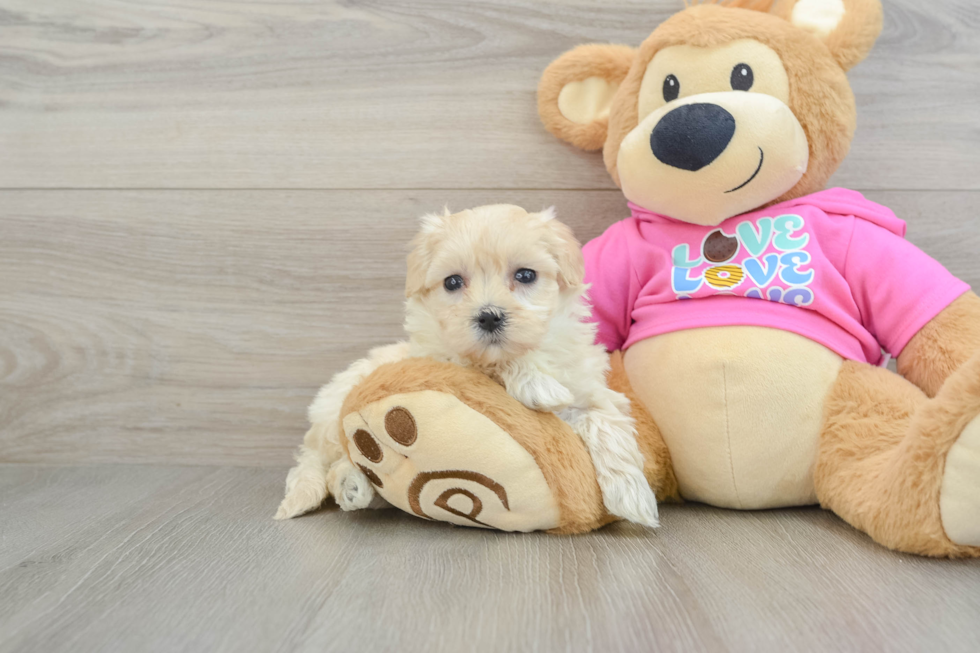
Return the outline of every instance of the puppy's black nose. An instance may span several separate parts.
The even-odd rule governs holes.
[[[504,313],[485,309],[481,311],[475,320],[481,330],[490,333],[497,331],[503,326],[506,317]]]
[[[724,151],[734,135],[736,125],[734,117],[726,110],[719,105],[705,103],[696,103],[678,107],[664,115],[653,130],[650,137],[650,144],[654,156],[663,163],[672,167],[690,171],[697,171],[713,162]]]

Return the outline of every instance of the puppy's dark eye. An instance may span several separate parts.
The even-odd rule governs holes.
[[[730,81],[732,89],[738,91],[747,91],[753,86],[754,80],[754,75],[751,67],[744,63],[740,63],[734,67],[732,71]]]
[[[679,82],[675,75],[671,74],[665,78],[663,85],[663,97],[666,102],[670,102],[674,100],[679,96],[680,86]]]
[[[525,284],[529,284],[533,283],[536,279],[536,271],[529,269],[523,268],[518,270],[515,274],[515,279],[520,283]]]
[[[456,291],[464,287],[464,281],[462,277],[458,275],[452,275],[448,277],[444,280],[444,286],[447,291],[452,292]]]

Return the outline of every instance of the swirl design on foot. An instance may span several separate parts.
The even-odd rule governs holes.
[[[510,510],[506,491],[504,487],[487,476],[476,472],[464,470],[447,470],[419,473],[413,480],[408,490],[408,501],[412,510],[416,515],[428,519],[432,519],[422,508],[420,499],[421,493],[427,483],[436,480],[453,479],[475,483],[493,492],[496,496],[505,510]],[[469,520],[482,526],[489,526],[477,519],[483,508],[483,502],[471,491],[457,487],[445,490],[433,501],[434,505],[455,515]],[[448,502],[450,498],[457,495],[467,496],[473,504],[469,513],[463,512],[450,506]]]

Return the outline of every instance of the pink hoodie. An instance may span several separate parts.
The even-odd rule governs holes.
[[[707,326],[751,325],[777,328],[802,335],[825,346],[845,358],[875,364],[883,364],[882,348],[895,357],[921,328],[970,287],[950,274],[943,266],[904,239],[905,224],[887,208],[867,200],[859,192],[835,188],[727,219],[714,228],[683,223],[630,204],[632,217],[615,224],[585,246],[586,281],[592,284],[590,295],[598,331],[597,339],[609,350],[624,349],[641,340],[664,333]]]

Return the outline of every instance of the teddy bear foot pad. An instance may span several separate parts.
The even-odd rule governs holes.
[[[947,455],[940,498],[940,508],[943,527],[950,540],[961,545],[980,546],[980,416],[976,416],[966,427]]]
[[[350,459],[364,473],[385,500],[404,511],[422,518],[449,522],[458,525],[517,531],[547,530],[559,526],[560,514],[558,505],[541,471],[532,456],[498,425],[451,394],[435,391],[421,391],[387,396],[345,416],[343,422]]]

